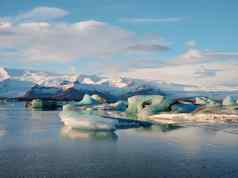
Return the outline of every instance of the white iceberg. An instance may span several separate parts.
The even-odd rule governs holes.
[[[226,96],[223,100],[223,106],[235,106],[237,104],[235,98],[234,98],[231,96]]]
[[[61,111],[59,115],[61,119],[65,126],[72,128],[85,130],[102,131],[114,131],[116,130],[116,126],[119,124],[117,120],[101,117],[101,116],[82,111]]]

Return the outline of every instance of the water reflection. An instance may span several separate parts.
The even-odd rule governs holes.
[[[4,136],[5,134],[6,136],[6,130],[5,129],[1,129],[0,127],[0,137]]]
[[[151,127],[143,127],[135,129],[137,131],[152,132],[167,132],[175,130],[182,128],[184,127],[179,125],[173,124],[156,124]]]
[[[62,127],[60,133],[62,134],[60,135],[66,138],[78,140],[96,140],[101,141],[103,140],[116,141],[118,138],[117,134],[116,134],[113,132],[94,131],[89,131],[77,129],[73,129],[69,127],[64,126],[63,129]]]

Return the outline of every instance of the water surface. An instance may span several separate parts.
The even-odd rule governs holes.
[[[180,128],[174,127],[161,127],[157,126],[150,129],[139,129],[119,130],[114,133],[92,132],[84,132],[77,130],[71,130],[63,126],[58,116],[58,111],[34,111],[24,108],[22,103],[11,103],[0,106],[0,177],[66,177],[99,178],[109,178],[113,177],[120,178],[143,178],[147,177],[152,178],[172,178],[199,177],[203,178],[210,177],[238,177],[238,126],[222,124],[210,125],[206,124],[200,125],[186,125]]]

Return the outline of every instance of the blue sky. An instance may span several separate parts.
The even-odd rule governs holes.
[[[102,21],[128,29],[141,35],[147,33],[160,33],[162,37],[173,42],[176,48],[182,48],[183,43],[189,40],[194,40],[198,42],[201,47],[208,48],[212,48],[231,51],[237,50],[237,46],[236,43],[238,38],[236,34],[238,30],[238,22],[236,19],[237,15],[238,2],[235,0],[209,0],[211,1],[203,0],[182,0],[178,1],[170,0],[152,0],[148,1],[144,0],[122,0],[118,1],[106,0],[100,0],[100,4],[97,0],[72,0],[68,1],[44,0],[20,0],[1,0],[0,9],[0,16],[12,16],[29,11],[36,7],[43,6],[55,7],[64,9],[71,13],[70,15],[64,18],[64,20],[73,22],[92,19]],[[155,23],[151,22],[145,23],[128,23],[122,22],[118,19],[129,18],[169,18],[172,17],[176,17],[184,19],[179,22],[175,22],[165,23],[167,22]]]
[[[165,65],[171,67],[178,65],[196,64],[200,70],[205,70],[204,74],[209,74],[208,70],[216,70],[210,65],[220,65],[219,72],[222,64],[223,66],[238,63],[238,48],[237,44],[238,38],[238,10],[238,1],[234,0],[181,0],[177,1],[173,0],[122,0],[118,1],[112,0],[72,0],[68,1],[58,0],[1,0],[0,5],[0,65],[15,68],[28,68],[64,72],[74,68],[80,73],[116,73],[124,72],[154,68],[160,68]]]

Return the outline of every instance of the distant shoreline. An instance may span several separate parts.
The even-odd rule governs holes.
[[[203,122],[210,123],[238,123],[238,114],[225,114],[207,113],[199,113],[195,114],[191,113],[160,113],[162,114],[158,114],[150,116],[149,119],[156,122],[163,123],[182,123],[186,122],[205,123]]]

